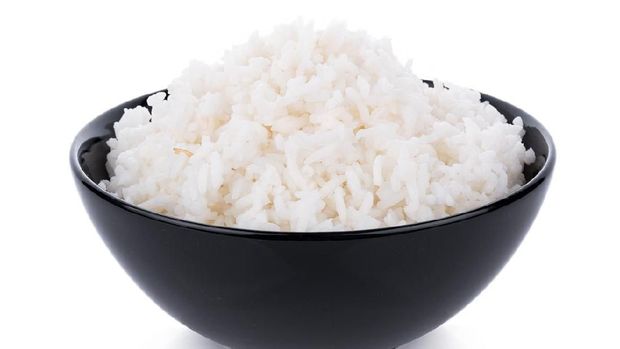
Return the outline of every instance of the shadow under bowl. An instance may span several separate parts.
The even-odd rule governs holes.
[[[483,95],[483,100],[488,101],[511,121],[516,116],[522,116],[526,131],[523,142],[537,153],[537,161],[523,169],[527,182],[521,189],[506,198],[472,211],[442,219],[410,225],[361,231],[321,233],[290,233],[255,231],[203,225],[160,215],[129,204],[100,189],[96,183],[108,177],[105,167],[105,159],[109,149],[105,143],[114,134],[112,126],[123,114],[123,109],[145,104],[148,94],[119,105],[93,120],[78,133],[71,148],[70,161],[73,175],[84,205],[104,242],[133,280],[165,311],[193,330],[219,343],[236,348],[392,348],[411,341],[437,327],[462,309],[482,291],[511,257],[527,232],[543,201],[554,168],[555,150],[551,137],[540,123],[522,110],[491,96]]]

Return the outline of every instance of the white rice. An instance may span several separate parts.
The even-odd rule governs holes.
[[[317,32],[311,24],[295,23],[279,27],[267,37],[252,36],[246,44],[235,47],[225,54],[221,63],[209,65],[194,61],[169,87],[169,98],[160,92],[148,98],[152,111],[142,107],[127,110],[114,127],[116,137],[109,140],[108,170],[112,179],[100,182],[101,187],[128,202],[149,210],[178,218],[215,225],[279,231],[326,231],[364,229],[407,224],[440,218],[477,208],[507,196],[523,184],[523,166],[534,161],[534,152],[524,148],[522,120],[517,117],[511,125],[491,104],[480,102],[480,93],[435,81],[435,89],[428,86],[395,58],[388,40],[374,40],[362,32],[351,32],[339,24]]]

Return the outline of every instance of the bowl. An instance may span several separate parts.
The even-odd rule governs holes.
[[[73,176],[84,205],[95,227],[108,248],[137,285],[164,310],[186,326],[212,340],[233,348],[393,348],[419,337],[443,323],[463,308],[484,289],[511,257],[529,229],[545,197],[555,163],[555,149],[550,135],[540,123],[522,110],[489,95],[482,96],[510,120],[517,116],[522,116],[526,132],[523,141],[537,153],[537,162],[524,168],[527,184],[508,197],[475,210],[441,219],[410,225],[359,231],[319,233],[289,233],[248,230],[205,225],[160,215],[127,203],[102,190],[96,183],[107,177],[105,161],[108,148],[105,141],[114,135],[112,126],[121,116],[124,109],[146,104],[147,94],[122,104],[97,117],[78,133],[71,148],[70,159]]]

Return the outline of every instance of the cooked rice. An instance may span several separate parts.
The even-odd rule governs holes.
[[[128,109],[114,127],[116,137],[109,140],[108,168],[111,178],[100,183],[103,188],[128,202],[149,210],[183,219],[215,225],[277,231],[329,231],[373,228],[407,224],[440,218],[477,208],[507,196],[524,184],[523,166],[534,161],[534,153],[522,144],[523,124],[518,116],[511,124],[492,106],[481,101],[479,92],[435,81],[435,87],[428,86],[395,58],[388,40],[374,40],[364,33],[349,31],[340,24],[317,32],[311,24],[295,23],[279,27],[266,38],[255,35],[245,44],[227,51],[220,63],[210,65],[194,61],[169,87],[167,100],[165,93],[154,94],[147,100],[153,111],[143,107]]]

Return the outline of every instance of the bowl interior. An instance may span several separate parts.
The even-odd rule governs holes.
[[[523,121],[525,133],[523,137],[523,142],[526,148],[532,148],[536,155],[536,159],[534,163],[524,166],[523,172],[526,183],[531,181],[544,167],[551,155],[553,145],[550,136],[542,124],[541,124],[534,118],[522,110],[510,104],[488,95],[482,94],[481,100],[488,102],[495,107],[498,111],[504,115],[509,122],[512,122],[515,117],[521,117]]]

